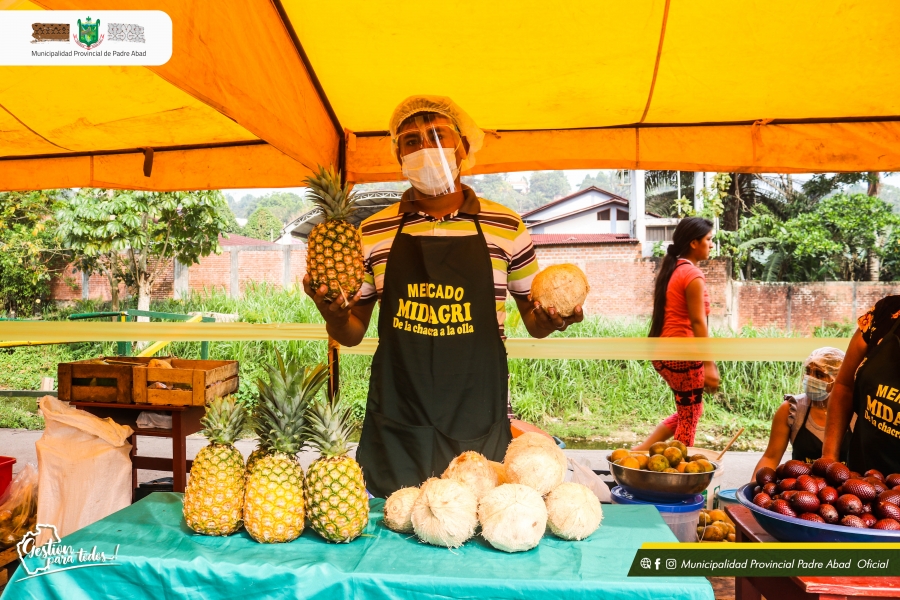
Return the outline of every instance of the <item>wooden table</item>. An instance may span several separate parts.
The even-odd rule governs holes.
[[[173,492],[184,492],[186,483],[186,475],[190,470],[193,461],[186,459],[186,437],[201,430],[200,420],[206,412],[203,406],[186,406],[130,404],[84,402],[70,402],[71,405],[102,418],[108,417],[117,423],[130,426],[135,432],[131,437],[132,448],[131,452],[132,464],[132,490],[137,489],[137,469],[144,469],[162,471],[169,471],[173,473]],[[159,457],[138,456],[137,436],[163,437],[172,439],[172,459]],[[172,417],[172,429],[138,428],[136,424],[137,415],[143,411],[170,413]]]
[[[851,598],[900,598],[900,577],[805,577],[735,577],[735,600],[760,600],[762,595],[768,600],[843,600]],[[758,523],[749,509],[743,506],[735,505],[726,508],[736,527],[736,542],[778,542],[775,538],[768,534]]]

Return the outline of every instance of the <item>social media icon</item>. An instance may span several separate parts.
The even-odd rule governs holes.
[[[660,565],[661,559],[656,557],[654,565],[655,566],[655,570],[658,570]]]
[[[666,568],[669,569],[676,569],[677,565],[677,563],[676,559],[669,558],[671,559],[666,559]]]
[[[646,569],[650,569],[651,567],[651,563],[650,559],[645,557],[641,559],[640,564],[642,568]]]

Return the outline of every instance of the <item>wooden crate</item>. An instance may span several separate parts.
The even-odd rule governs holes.
[[[203,406],[213,399],[237,391],[239,385],[238,361],[192,360],[171,358],[172,369],[156,368],[137,366],[133,369],[133,396],[136,403],[156,405],[194,406]],[[154,389],[151,385],[156,382],[164,383],[169,389]]]
[[[91,364],[93,359],[58,364],[58,396],[60,400],[70,401],[133,404],[133,365],[146,365],[152,359],[141,357],[101,357],[105,360],[116,361],[116,364]]]

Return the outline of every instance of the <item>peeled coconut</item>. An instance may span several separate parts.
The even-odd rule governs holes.
[[[545,444],[527,446],[511,444],[504,459],[508,482],[526,485],[533,488],[543,496],[548,493],[563,481],[568,467],[565,455],[557,446]]]
[[[422,485],[420,493],[413,506],[411,517],[414,533],[423,541],[433,545],[457,548],[473,536],[478,522],[477,515],[478,501],[475,495],[468,487],[453,479],[444,479],[430,478]]]
[[[529,550],[538,545],[546,528],[548,515],[546,506],[540,494],[529,486],[515,484],[505,484],[495,488],[484,496],[479,504],[478,517],[482,527],[482,535],[493,547],[506,552],[516,552]]]
[[[507,476],[506,469],[502,463],[493,461],[488,461],[490,465],[496,473],[497,477],[497,485],[509,483]]]
[[[469,487],[478,499],[498,485],[498,478],[497,474],[486,457],[474,451],[467,451],[454,458],[442,475],[442,479],[453,479]]]
[[[582,540],[588,537],[599,527],[603,517],[600,502],[596,495],[587,487],[578,483],[566,482],[554,488],[546,498],[545,502],[548,514],[549,527],[556,536],[568,540]]]
[[[555,441],[549,436],[541,433],[533,432],[526,432],[513,439],[510,443],[507,449],[507,453],[512,450],[524,447],[537,446],[542,446],[557,447]]]
[[[384,505],[384,522],[387,527],[392,530],[399,533],[413,533],[413,527],[411,519],[411,515],[414,503],[420,494],[420,489],[415,487],[406,487],[395,491],[386,501]]]
[[[576,306],[583,305],[590,289],[586,275],[576,266],[572,264],[551,265],[538,273],[533,279],[531,296],[532,300],[540,302],[545,309],[554,308],[564,318],[572,315]]]

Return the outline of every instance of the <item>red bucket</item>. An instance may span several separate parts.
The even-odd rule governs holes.
[[[14,464],[16,463],[16,459],[12,457],[0,456],[0,497],[4,494],[12,480],[12,469]]]

